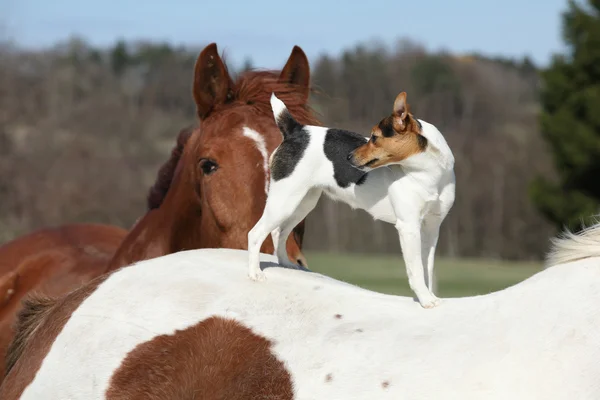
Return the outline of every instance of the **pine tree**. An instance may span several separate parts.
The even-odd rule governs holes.
[[[587,5],[577,4],[574,0],[569,0],[568,10],[563,13],[563,37],[567,47],[566,54],[556,55],[547,69],[543,71],[541,77],[543,82],[540,95],[542,110],[540,118],[541,132],[551,151],[558,179],[551,181],[538,177],[532,182],[530,193],[533,202],[543,215],[559,229],[566,227],[576,232],[593,221],[600,209],[600,0],[589,0]]]

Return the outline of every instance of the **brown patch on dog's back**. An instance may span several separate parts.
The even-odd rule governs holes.
[[[271,352],[272,343],[265,338],[254,333],[246,327],[235,321],[217,317],[212,317],[184,330],[177,331],[174,335],[162,335],[138,346],[129,353],[117,371],[112,376],[106,398],[112,400],[199,399],[225,399],[229,400],[256,399],[286,400],[293,398],[293,387],[290,375],[283,364]]]

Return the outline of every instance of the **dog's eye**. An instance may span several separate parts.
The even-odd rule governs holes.
[[[373,135],[371,137],[371,142],[374,144],[376,141],[376,137],[377,136]]]
[[[217,171],[219,167],[217,163],[211,160],[207,159],[201,159],[199,162],[199,166],[201,169],[204,175],[209,175]]]

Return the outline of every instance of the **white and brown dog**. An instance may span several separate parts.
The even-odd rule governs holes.
[[[264,280],[265,276],[259,265],[260,246],[268,235],[272,234],[279,263],[290,267],[285,248],[285,240],[295,226],[313,210],[323,191],[332,199],[345,202],[352,207],[365,210],[375,219],[394,224],[398,232],[410,286],[422,306],[427,309],[436,306],[440,301],[432,292],[434,260],[440,225],[453,205],[455,197],[454,157],[443,136],[435,126],[412,116],[408,109],[405,92],[396,97],[392,114],[381,121],[373,128],[369,139],[353,132],[318,126],[302,125],[295,120],[282,101],[273,94],[271,100],[275,120],[283,135],[283,141],[270,157],[270,187],[263,215],[248,235],[249,265],[249,277],[254,280]]]

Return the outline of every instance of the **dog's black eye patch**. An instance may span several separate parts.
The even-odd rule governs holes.
[[[393,128],[393,120],[390,116],[381,121],[378,126],[381,132],[383,137],[391,137],[393,136],[395,132]]]

